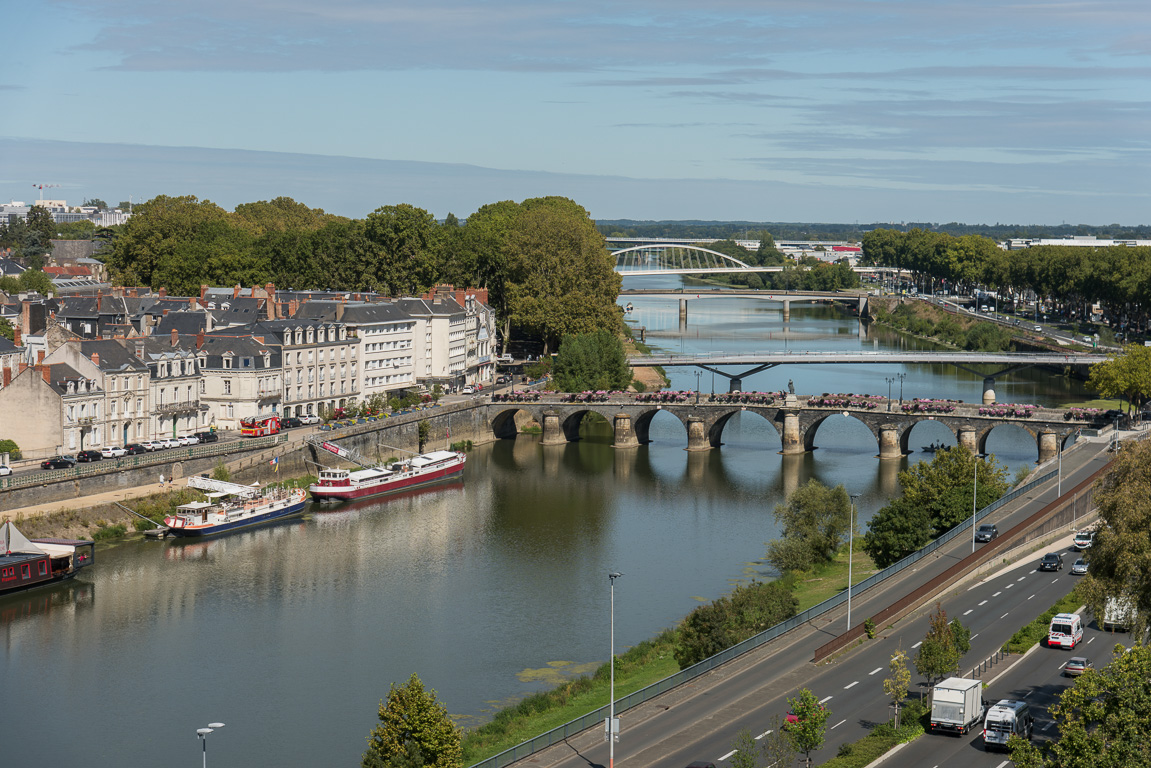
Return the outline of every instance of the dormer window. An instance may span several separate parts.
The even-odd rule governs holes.
[[[299,344],[303,343],[303,335],[301,329],[297,329],[295,332],[295,344]]]
[[[313,343],[314,339],[314,332],[312,328],[308,328],[306,332],[307,339],[307,343]]]
[[[265,369],[270,368],[270,353],[265,353],[263,356],[263,365]]]
[[[232,364],[234,359],[229,355],[223,356],[223,367],[226,369],[230,369],[234,366]]]

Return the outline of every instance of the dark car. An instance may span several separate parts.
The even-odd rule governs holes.
[[[501,375],[496,378],[495,383],[497,385],[509,383],[510,380],[508,376]]]
[[[138,455],[146,453],[147,449],[142,444],[136,443],[130,443],[125,446],[126,455]]]
[[[198,432],[193,435],[201,443],[218,442],[219,438],[218,433],[211,431],[207,431],[203,432]]]
[[[979,542],[988,542],[996,538],[999,534],[997,526],[993,524],[981,524],[978,528],[975,534],[975,540]]]
[[[299,418],[293,417],[286,417],[281,420],[281,428],[285,429],[292,428],[302,427],[303,423]]]
[[[1044,555],[1039,565],[1039,571],[1061,571],[1064,565],[1063,558],[1060,553],[1052,552]]]
[[[63,456],[55,456],[41,462],[41,469],[57,469],[72,468],[76,462],[71,457]]]
[[[76,456],[77,462],[90,462],[102,460],[102,456],[99,451],[91,450],[82,450]]]

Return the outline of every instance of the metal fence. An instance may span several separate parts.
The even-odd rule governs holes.
[[[618,699],[615,704],[616,714],[643,703],[771,641],[799,626],[846,603],[847,590],[707,659],[638,691]],[[1052,470],[1007,494],[976,513],[974,519],[968,518],[923,548],[853,586],[852,593],[854,597],[928,556],[966,531],[975,523],[1014,500],[1056,477],[1057,470]],[[478,763],[470,768],[503,768],[513,762],[553,745],[606,719],[610,707],[607,705]]]
[[[274,446],[289,439],[286,433],[268,436],[231,441],[203,444],[111,459],[77,465],[69,469],[52,470],[0,477],[0,490],[13,489],[78,479],[130,469],[167,464],[174,462],[228,454],[232,452],[257,450]]]

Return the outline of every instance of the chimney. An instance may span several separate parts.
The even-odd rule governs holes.
[[[94,352],[91,355],[91,360],[95,365],[99,366],[100,362],[100,358],[98,353]]]
[[[204,331],[198,331],[196,338],[196,349],[202,349],[204,342]]]
[[[178,330],[174,328],[171,331],[171,346],[175,347],[178,346],[179,338]]]
[[[162,316],[166,316],[168,314],[170,310],[166,308],[162,310]]]
[[[37,350],[37,361],[36,363],[38,366],[43,364],[43,361],[45,357],[45,350]]]
[[[27,363],[24,359],[20,359],[18,366],[18,375],[26,370],[28,366]]]
[[[234,285],[233,294],[233,298],[238,298],[240,294],[241,289],[239,284]]]
[[[158,297],[161,298],[165,298],[167,295],[166,287],[160,287],[158,290]]]
[[[7,366],[3,368],[2,375],[2,387],[7,387],[11,384],[12,374],[11,368]]]
[[[40,366],[40,368],[44,382],[50,385],[51,383],[51,365],[46,365],[44,366]]]
[[[188,297],[189,305],[189,309],[195,309],[197,305],[196,297]]]
[[[143,359],[144,355],[144,341],[137,341],[134,346],[135,348],[135,356],[139,359]]]
[[[96,295],[97,303],[97,312],[99,313],[101,309],[102,297],[102,292],[98,290]]]
[[[16,323],[14,330],[14,342],[15,346],[22,346],[22,333],[20,323]]]
[[[299,301],[294,298],[289,301],[288,306],[289,317],[294,317],[297,312],[299,308]]]
[[[133,298],[137,298],[138,296],[136,288],[132,288],[129,292],[129,296]]]
[[[203,283],[200,287],[200,299],[203,300],[205,296],[209,286]]]

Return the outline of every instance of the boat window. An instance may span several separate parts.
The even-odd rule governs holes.
[[[47,574],[47,561],[39,561],[39,575],[43,576]]]
[[[23,564],[21,567],[21,579],[27,579],[31,577],[31,570],[29,564]]]

